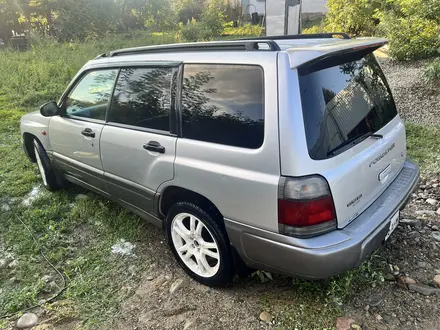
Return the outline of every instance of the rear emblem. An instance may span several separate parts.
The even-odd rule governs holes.
[[[353,206],[357,204],[359,202],[363,195],[361,194],[359,195],[352,200],[347,204],[347,208],[351,206]]]

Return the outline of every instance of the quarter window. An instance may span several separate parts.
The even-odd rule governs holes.
[[[128,125],[165,131],[169,131],[170,123],[169,116],[171,104],[172,68],[127,68],[121,70],[116,85],[107,121]]]
[[[74,116],[100,120],[104,120],[107,108],[118,70],[114,69],[115,70],[105,70],[93,71],[86,74],[68,95],[64,103],[65,111],[68,116]]]
[[[184,66],[184,73],[182,93],[182,129],[183,137],[203,141],[239,147],[256,149],[262,145],[264,137],[264,108],[263,85],[263,72],[261,68],[256,66],[236,65],[227,65],[193,64]]]

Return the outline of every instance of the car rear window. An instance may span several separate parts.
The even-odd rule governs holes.
[[[361,59],[349,60],[341,58],[322,61],[299,69],[299,80],[305,129],[309,154],[312,159],[320,160],[330,158],[345,151],[360,142],[370,134],[375,132],[383,127],[395,117],[397,113],[395,104],[383,73],[373,55],[369,54]]]

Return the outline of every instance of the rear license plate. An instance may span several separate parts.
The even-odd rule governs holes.
[[[395,229],[396,229],[399,223],[399,211],[395,213],[391,218],[389,229],[387,234],[385,238],[385,240],[387,240]]]

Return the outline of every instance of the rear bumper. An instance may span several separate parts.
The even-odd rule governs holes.
[[[231,220],[225,219],[226,227],[231,243],[248,266],[282,274],[312,279],[320,279],[327,278],[358,266],[367,257],[382,244],[388,231],[391,217],[399,210],[403,209],[419,180],[419,169],[414,163],[407,161],[399,174],[386,190],[380,195],[378,199],[353,221],[345,227],[323,235],[306,239],[299,239],[241,224]]]

